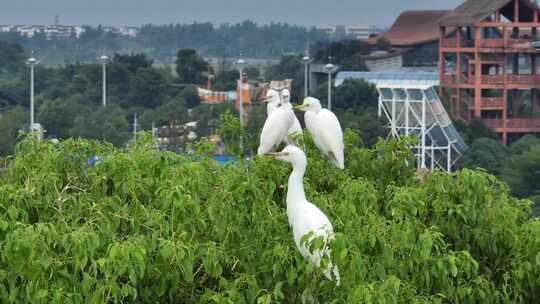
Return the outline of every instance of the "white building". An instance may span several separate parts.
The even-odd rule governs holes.
[[[327,24],[329,25],[320,25],[315,28],[320,31],[329,35],[335,34],[337,30],[337,25],[331,25]]]
[[[367,39],[373,34],[377,34],[378,32],[375,28],[375,27],[367,25],[356,25],[352,26],[347,26],[346,29],[346,34],[354,37],[361,40],[366,39]]]

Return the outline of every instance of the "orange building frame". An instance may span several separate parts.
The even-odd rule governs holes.
[[[537,5],[529,0],[510,0],[506,1],[494,0],[468,0],[454,11],[440,20],[440,42],[439,55],[440,93],[449,95],[453,115],[468,121],[474,118],[481,119],[485,125],[498,134],[502,142],[506,144],[511,138],[525,134],[540,133],[540,120],[538,98],[540,91],[540,47],[536,48],[534,42],[539,41],[538,30],[540,26],[540,10]],[[491,5],[494,10],[485,12],[487,6]],[[484,12],[474,12],[475,8]],[[522,96],[526,97],[524,102]]]

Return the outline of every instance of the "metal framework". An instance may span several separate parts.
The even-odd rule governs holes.
[[[419,72],[374,73],[370,72],[342,72],[337,75],[335,85],[340,86],[346,78],[358,78],[363,79],[375,85],[379,94],[378,105],[378,117],[384,116],[388,122],[389,133],[388,137],[395,137],[412,136],[418,139],[417,144],[413,149],[417,159],[417,167],[432,170],[438,169],[450,172],[455,164],[467,147],[459,135],[440,100],[435,89],[439,82],[437,73]]]
[[[417,167],[431,170],[440,169],[450,172],[466,147],[456,131],[436,93],[433,86],[417,86],[389,85],[379,84],[377,88],[379,95],[378,116],[384,115],[389,123],[389,135],[394,137],[413,136],[418,138],[417,144],[413,149],[417,158]]]

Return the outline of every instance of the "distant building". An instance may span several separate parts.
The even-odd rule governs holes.
[[[416,70],[433,71],[437,70],[438,63],[439,41],[439,31],[438,21],[450,11],[406,11],[400,14],[389,30],[379,36],[371,37],[365,41],[375,46],[378,40],[383,38],[391,44],[389,50],[378,50],[368,55],[363,57],[367,67],[371,71],[390,71],[405,70],[412,71]]]
[[[326,34],[331,35],[335,34],[337,31],[337,26],[335,25],[320,25],[316,27],[316,29]]]
[[[78,38],[84,32],[84,28],[77,26],[55,25],[46,25],[48,26],[40,25],[4,25],[0,27],[0,32],[14,32],[18,33],[22,36],[29,38],[33,38],[36,34],[41,33],[45,34],[47,40],[60,39],[65,39],[73,37]]]
[[[108,32],[116,35],[129,37],[131,38],[135,38],[139,33],[139,28],[130,26],[126,27],[120,27],[106,26],[102,29],[106,32]]]
[[[441,90],[449,95],[453,114],[467,121],[474,118],[480,119],[499,136],[503,143],[509,143],[526,134],[540,134],[540,50],[538,29],[540,28],[540,7],[535,3],[528,0],[468,0],[439,21],[440,51],[439,59]]]
[[[379,30],[372,26],[364,25],[358,25],[354,26],[347,26],[345,29],[346,35],[350,36],[354,36],[356,39],[363,40],[367,39],[371,36],[379,33]]]

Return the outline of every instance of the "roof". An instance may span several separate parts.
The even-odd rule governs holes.
[[[394,23],[388,31],[381,36],[390,41],[393,46],[411,46],[436,41],[439,39],[439,21],[442,17],[451,12],[447,10],[428,10],[424,11],[406,11],[400,14]],[[367,41],[371,43],[376,43],[378,37],[373,37]]]
[[[350,78],[363,79],[376,85],[383,85],[410,86],[421,86],[422,88],[426,88],[439,85],[439,72],[351,72],[347,71],[345,72],[339,72],[336,77],[334,86],[339,87],[345,80]]]
[[[440,25],[447,26],[471,26],[485,19],[498,10],[514,0],[467,0],[450,13],[443,17],[439,21]],[[527,0],[520,0],[537,9],[539,8],[533,1]]]
[[[376,52],[366,55],[362,55],[361,57],[367,61],[372,60],[380,60],[390,58],[397,56],[399,56],[412,50],[414,49],[412,48],[401,48],[399,49],[391,49],[390,51],[386,52]]]

